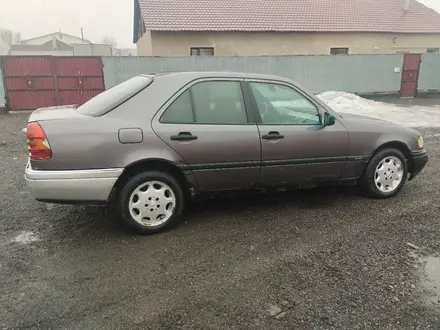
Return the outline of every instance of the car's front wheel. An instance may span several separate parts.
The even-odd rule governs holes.
[[[138,174],[129,179],[118,195],[118,213],[125,224],[133,231],[140,234],[153,234],[170,228],[177,223],[178,219],[183,211],[185,200],[182,188],[174,177],[164,172],[156,171],[152,171]]]
[[[402,188],[407,180],[408,172],[407,162],[405,156],[397,149],[388,148],[380,151],[375,154],[370,161],[360,183],[370,196],[377,198],[388,198],[396,195]]]

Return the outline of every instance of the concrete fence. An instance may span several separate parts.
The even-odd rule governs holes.
[[[420,67],[420,71],[418,81],[418,91],[440,91],[440,54],[423,54],[421,63]]]
[[[275,56],[241,57],[103,57],[105,84],[108,89],[119,83],[138,74],[166,71],[232,71],[261,73],[278,75],[293,79],[315,93],[331,90],[358,93],[391,92],[399,92],[401,82],[401,70],[403,63],[403,55],[397,54],[389,55],[359,55],[337,56]]]
[[[90,97],[94,95],[81,92],[85,84],[81,84],[81,76],[90,76],[87,81],[104,79],[105,88],[108,89],[136,75],[158,72],[175,71],[224,71],[251,72],[278,75],[293,79],[315,94],[327,91],[342,91],[359,94],[384,93],[399,93],[402,85],[402,74],[404,63],[404,54],[382,54],[381,55],[301,56],[276,56],[224,57],[220,56],[210,57],[195,56],[181,57],[117,57],[105,56],[101,58],[86,57],[79,59],[75,57],[63,59],[64,66],[78,68],[75,72],[81,72],[80,77],[72,76],[72,93],[76,91],[85,97]],[[50,58],[42,56],[36,57],[25,56],[13,58],[6,56],[0,62],[0,107],[4,106],[6,97],[11,111],[12,97],[20,99],[36,100],[35,95],[39,93],[46,93],[47,89],[35,91],[38,79],[47,74],[39,63],[47,62]],[[422,54],[417,86],[417,91],[440,91],[440,54]],[[92,72],[87,72],[92,69],[89,62],[96,60],[100,63],[102,58],[102,66]],[[10,64],[14,61],[26,63],[26,69],[22,65],[6,66],[6,62]],[[23,73],[23,81],[19,80],[20,74],[8,72],[13,69]]]

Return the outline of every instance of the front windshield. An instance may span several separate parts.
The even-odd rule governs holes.
[[[100,116],[110,111],[136,94],[148,86],[153,81],[152,76],[143,75],[134,77],[105,91],[74,109],[79,113],[88,116]]]

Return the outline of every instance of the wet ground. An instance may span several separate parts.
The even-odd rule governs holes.
[[[48,205],[35,202],[28,193],[23,177],[23,169],[27,160],[24,132],[27,115],[0,116],[0,328],[8,329],[440,329],[440,304],[438,300],[438,258],[440,254],[440,164],[440,129],[422,129],[431,158],[427,168],[394,199],[374,200],[364,198],[356,188],[333,188],[209,201],[194,205],[188,209],[180,226],[170,232],[148,237],[135,236],[123,232],[103,208]]]

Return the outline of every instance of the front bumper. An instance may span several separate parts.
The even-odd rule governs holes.
[[[48,202],[62,202],[66,203],[79,202],[104,202],[108,200],[111,191],[120,175],[124,170],[119,168],[111,169],[75,170],[44,171],[32,169],[29,161],[25,170],[25,179],[28,187],[32,195],[36,200]]]
[[[423,169],[426,165],[428,161],[428,155],[427,151],[423,149],[423,150],[412,152],[409,161],[409,168],[410,174],[409,181],[410,181],[418,175]]]

